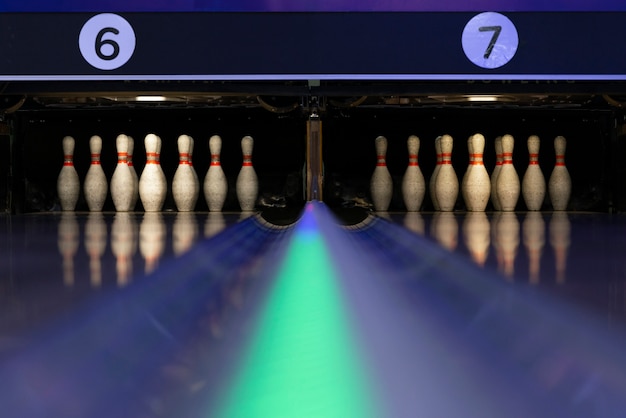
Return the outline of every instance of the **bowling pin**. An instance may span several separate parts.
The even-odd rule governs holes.
[[[388,143],[386,138],[383,136],[378,136],[375,140],[375,146],[377,157],[377,163],[370,181],[370,190],[374,209],[379,212],[386,212],[388,209],[392,198],[393,190],[393,185],[392,178],[386,164],[386,155]]]
[[[243,161],[242,166],[237,178],[236,185],[236,194],[242,211],[250,211],[254,210],[258,193],[258,179],[252,164],[253,138],[249,136],[245,136],[241,141],[241,145],[243,157]]]
[[[501,140],[502,146],[502,166],[498,175],[496,183],[497,197],[502,211],[514,211],[520,194],[520,183],[518,175],[513,164],[513,158],[514,138],[508,134],[503,136]]]
[[[436,198],[435,187],[437,175],[440,169],[441,165],[441,148],[440,144],[441,136],[439,136],[435,139],[436,161],[436,165],[429,181],[429,193],[435,210],[439,212],[440,208]]]
[[[403,177],[402,186],[403,199],[407,210],[411,212],[419,211],[422,205],[425,193],[425,180],[418,163],[418,156],[420,144],[420,139],[416,136],[412,135],[407,139],[407,144],[409,156],[409,161],[408,166]]]
[[[468,147],[470,151],[470,162],[465,177],[465,183],[462,188],[462,194],[468,211],[484,211],[489,201],[491,186],[489,176],[483,162],[483,155],[485,143],[485,137],[481,134],[476,134],[471,136],[468,143]]]
[[[157,135],[149,134],[145,137],[146,163],[139,180],[139,195],[145,211],[148,212],[157,212],[161,210],[167,193],[167,187],[166,178],[160,165],[159,158],[161,140]]]
[[[458,178],[452,164],[451,160],[453,145],[453,138],[449,135],[443,135],[440,140],[441,153],[442,159],[440,168],[435,181],[435,196],[441,211],[453,211],[458,196],[459,188]]]
[[[101,212],[108,192],[108,184],[106,176],[102,168],[100,158],[102,147],[102,140],[100,136],[95,135],[90,138],[89,145],[91,156],[91,163],[84,181],[84,194],[89,210],[93,212]]]
[[[180,135],[178,139],[179,164],[173,178],[172,185],[172,191],[174,200],[178,211],[183,212],[192,211],[195,207],[199,192],[199,188],[196,182],[197,178],[193,167],[191,164],[191,138],[187,135]]]
[[[566,210],[569,200],[571,192],[571,179],[565,163],[566,140],[562,135],[555,138],[554,143],[556,158],[556,162],[550,177],[548,187],[550,199],[554,210],[557,211],[561,211]]]
[[[472,137],[471,135],[468,139],[468,144],[467,142],[469,161],[468,166],[462,178],[461,185],[461,190],[462,194],[466,186],[467,180],[468,177],[472,167],[473,167],[473,160],[474,162],[473,153]]]
[[[501,141],[502,139],[499,135],[495,140],[496,163],[490,179],[491,183],[491,201],[493,206],[496,211],[500,211],[501,207],[500,203],[498,199],[497,190],[497,178],[499,174],[502,167],[503,158],[502,157],[502,145]]]
[[[74,211],[79,197],[80,187],[80,183],[78,175],[73,162],[73,157],[75,145],[75,141],[73,137],[67,136],[62,139],[62,145],[64,156],[63,166],[57,179],[57,191],[62,211]]]
[[[129,137],[123,134],[119,134],[116,139],[116,146],[118,159],[117,164],[111,179],[111,195],[116,211],[121,212],[126,212],[132,209],[133,195],[135,192],[135,185],[132,173],[128,163]]]
[[[524,201],[528,210],[533,211],[537,211],[541,209],[545,196],[546,188],[545,179],[540,167],[538,159],[540,144],[539,136],[533,135],[528,138],[527,144],[529,155],[529,164],[522,181],[522,193]]]
[[[209,140],[209,146],[211,157],[211,162],[204,180],[203,188],[205,199],[210,211],[219,213],[222,209],[227,195],[228,187],[227,179],[221,166],[220,158],[222,143],[221,137],[217,135],[213,135]]]
[[[130,205],[130,209],[131,211],[135,209],[137,201],[139,197],[138,186],[139,179],[133,164],[134,140],[131,136],[128,136],[128,147],[127,164],[131,172],[133,179],[134,189],[132,195],[132,199]]]
[[[193,138],[189,136],[190,143],[189,154],[189,164],[192,169],[192,173],[194,174],[194,179],[195,187],[198,191],[198,196],[199,194],[200,188],[200,184],[199,177],[193,165],[193,160],[194,142]]]

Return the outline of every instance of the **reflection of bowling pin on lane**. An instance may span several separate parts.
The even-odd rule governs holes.
[[[126,212],[117,212],[113,221],[111,233],[111,248],[116,260],[117,281],[118,287],[123,287],[127,285],[132,275],[132,258],[135,252],[136,236],[136,227],[134,217],[130,214]]]
[[[74,213],[69,212],[61,214],[61,219],[58,228],[58,249],[63,258],[63,279],[65,287],[72,287],[74,284],[74,258],[79,245],[79,226]]]
[[[566,210],[569,200],[571,192],[571,178],[565,164],[566,138],[559,136],[554,139],[554,145],[556,157],[556,162],[550,177],[548,186],[550,199],[554,210],[559,211]]]
[[[377,157],[377,163],[370,181],[370,191],[375,211],[384,212],[388,210],[392,198],[393,190],[393,184],[392,179],[386,164],[386,155],[388,143],[386,138],[383,136],[378,136],[375,140],[375,146]]]
[[[127,164],[131,172],[133,178],[134,190],[132,194],[132,198],[129,211],[133,211],[135,209],[137,201],[139,197],[138,185],[139,179],[133,164],[134,140],[131,136],[128,136],[128,145]]]
[[[503,265],[503,274],[512,280],[514,273],[515,261],[520,240],[519,236],[520,232],[520,226],[516,214],[511,212],[505,212],[500,215],[495,225],[496,229],[495,234],[499,251],[500,249]]]
[[[139,180],[139,195],[146,212],[155,212],[161,210],[167,193],[167,185],[165,176],[159,162],[159,156],[161,139],[157,136],[153,134],[149,134],[145,137],[146,163]]]
[[[407,211],[412,212],[419,211],[422,205],[425,193],[425,181],[418,162],[418,156],[420,145],[420,141],[418,137],[412,134],[407,140],[407,144],[409,156],[409,160],[407,168],[403,177],[402,188],[403,198]]]
[[[198,226],[195,214],[187,212],[178,212],[174,222],[172,231],[173,251],[176,256],[182,255],[190,249],[196,240],[198,235]]]
[[[180,135],[178,139],[179,163],[173,178],[172,185],[172,191],[174,200],[178,211],[185,212],[192,211],[195,207],[199,192],[195,171],[191,163],[191,155],[192,139],[187,135]]]
[[[445,248],[451,251],[455,250],[458,244],[458,223],[453,212],[436,212],[433,217],[431,228],[431,235]]]
[[[126,212],[132,209],[133,195],[135,191],[135,186],[133,176],[128,162],[129,139],[126,135],[122,134],[116,138],[116,144],[118,160],[111,181],[111,196],[117,212]]]
[[[522,225],[522,232],[523,242],[526,248],[529,260],[529,280],[531,284],[538,284],[540,280],[540,263],[543,249],[545,242],[545,223],[542,214],[536,211],[532,211],[527,213]]]
[[[498,175],[496,187],[497,193],[497,198],[500,204],[502,211],[514,211],[520,194],[520,184],[518,175],[513,164],[513,158],[514,140],[511,135],[504,135],[501,140],[502,146],[502,158],[503,156],[502,166]]]
[[[85,227],[85,247],[90,259],[90,270],[91,284],[93,288],[100,288],[102,283],[101,258],[106,248],[107,242],[107,228],[102,213],[93,212],[89,214]]]
[[[429,193],[435,210],[439,212],[440,208],[436,199],[435,186],[438,173],[441,166],[441,159],[442,161],[441,152],[441,148],[440,144],[441,136],[439,136],[435,139],[436,161],[436,165],[429,181]]]
[[[435,193],[437,201],[441,211],[452,211],[456,203],[459,190],[459,182],[451,160],[453,145],[453,138],[449,135],[443,135],[440,140],[441,155],[442,157],[441,166],[437,174],[435,182]]]
[[[556,267],[556,280],[558,284],[564,284],[566,280],[567,257],[570,244],[570,235],[571,227],[568,216],[565,212],[553,212],[549,225],[550,241],[552,247],[555,255]]]
[[[87,204],[90,211],[97,212],[102,211],[108,192],[108,184],[106,176],[102,168],[100,158],[102,147],[102,140],[100,136],[95,135],[90,138],[89,145],[91,156],[91,163],[84,181],[84,193]]]
[[[422,215],[418,212],[406,212],[404,219],[404,226],[408,229],[420,235],[425,235],[425,226],[424,221]]]
[[[253,138],[249,136],[246,136],[242,139],[241,144],[243,159],[242,166],[237,178],[236,185],[236,194],[242,211],[250,211],[254,210],[258,193],[258,179],[252,164]]]
[[[209,210],[213,212],[221,212],[227,195],[228,187],[227,179],[221,166],[220,158],[222,143],[221,137],[217,135],[213,135],[209,140],[209,146],[211,158],[211,162],[204,180],[203,188],[204,194]]]
[[[491,199],[493,207],[496,211],[500,211],[501,209],[500,203],[498,199],[497,190],[497,178],[499,174],[502,167],[502,160],[503,162],[502,154],[502,150],[501,137],[496,137],[495,141],[496,163],[490,179],[491,185]]]
[[[158,266],[159,260],[164,251],[166,235],[166,229],[165,224],[160,213],[150,212],[146,212],[140,225],[139,232],[139,246],[140,252],[145,261],[145,273],[148,274],[154,271]]]
[[[205,223],[204,234],[205,238],[210,238],[222,231],[226,226],[225,218],[221,212],[209,212],[208,216]]]
[[[482,211],[475,212],[469,212],[465,214],[465,219],[463,223],[463,234],[466,246],[470,253],[473,260],[480,266],[484,266],[489,252],[490,238],[490,224],[486,214]]]
[[[62,145],[64,157],[63,166],[59,174],[57,181],[57,191],[62,211],[74,211],[79,197],[80,183],[78,175],[73,162],[73,158],[75,143],[74,137],[69,136],[63,137]]]
[[[546,188],[545,179],[538,162],[540,143],[539,136],[533,135],[528,138],[527,144],[529,155],[529,164],[522,181],[522,193],[524,201],[528,210],[533,211],[537,211],[541,209],[545,196]]]
[[[483,162],[483,155],[485,143],[485,137],[481,134],[476,134],[471,136],[468,142],[468,147],[470,151],[470,162],[464,178],[465,182],[462,189],[462,193],[467,210],[472,211],[484,211],[489,201],[491,185],[489,176]]]

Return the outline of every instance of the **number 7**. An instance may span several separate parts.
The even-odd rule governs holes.
[[[501,32],[502,28],[502,26],[483,26],[478,28],[480,32],[484,32],[493,31],[494,33],[486,50],[484,56],[485,60],[489,58],[492,52],[493,48],[497,41]]]

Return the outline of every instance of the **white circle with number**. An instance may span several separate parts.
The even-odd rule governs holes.
[[[493,69],[501,67],[508,63],[515,55],[518,47],[519,40],[517,31],[513,23],[505,16],[501,14],[493,12],[486,12],[474,16],[466,25],[463,31],[462,38],[462,46],[466,56],[472,63],[482,68],[489,69]]]
[[[113,70],[122,66],[127,63],[134,53],[136,42],[135,34],[133,29],[129,22],[119,15],[107,13],[103,13],[92,17],[84,24],[80,32],[79,39],[79,45],[80,51],[83,57],[89,64],[98,69],[103,70]]]

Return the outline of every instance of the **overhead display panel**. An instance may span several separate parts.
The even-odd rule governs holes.
[[[626,54],[620,53],[620,45],[626,37],[626,3],[622,0],[482,0],[478,1],[404,0],[150,0],[141,1],[99,0],[0,0],[0,80],[360,80],[626,80]]]

